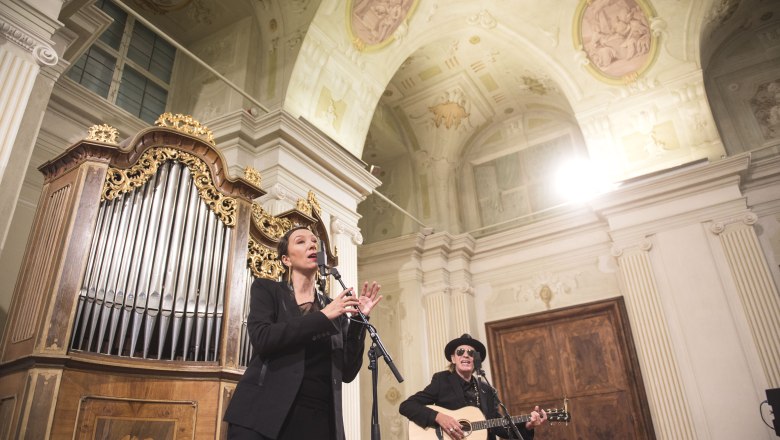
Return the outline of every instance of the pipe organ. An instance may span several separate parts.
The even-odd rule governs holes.
[[[39,168],[46,178],[10,309],[0,357],[0,439],[91,438],[144,439],[217,438],[225,435],[221,419],[235,385],[252,354],[246,327],[251,282],[257,277],[278,279],[283,271],[277,258],[276,245],[284,232],[297,225],[309,226],[322,240],[331,262],[336,262],[314,193],[291,210],[274,216],[252,201],[263,195],[259,173],[249,167],[243,178],[231,178],[209,130],[186,116],[163,114],[154,126],[116,145],[116,130],[107,126],[91,127],[89,137]]]

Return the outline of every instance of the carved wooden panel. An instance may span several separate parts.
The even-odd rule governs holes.
[[[4,396],[0,398],[0,440],[11,440],[11,435],[12,423],[14,419],[14,410],[16,406],[16,396]]]
[[[505,320],[486,324],[494,384],[507,407],[514,414],[526,414],[537,404],[545,408],[562,407],[564,398],[568,399],[572,422],[567,426],[547,426],[539,429],[539,436],[548,439],[655,439],[649,411],[622,297],[575,307]]]
[[[99,428],[114,431],[118,429],[152,429],[156,432],[167,432],[167,423],[146,426],[147,421],[176,421],[175,438],[179,440],[191,438],[204,439],[215,439],[217,426],[223,414],[219,407],[221,383],[219,379],[210,379],[206,375],[201,379],[188,379],[180,376],[186,372],[173,373],[168,377],[154,375],[147,372],[129,374],[107,371],[71,371],[65,371],[57,399],[51,438],[78,438]],[[119,436],[112,435],[104,438],[121,439],[127,432]],[[128,420],[133,423],[121,423],[116,419]],[[151,437],[138,437],[142,440]]]
[[[82,397],[78,412],[77,429],[74,435],[74,439],[84,440],[101,439],[141,440],[147,439],[162,440],[190,439],[194,438],[197,409],[197,403],[185,401],[159,401],[90,396]]]

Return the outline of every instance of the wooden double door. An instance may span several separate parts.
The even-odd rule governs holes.
[[[568,425],[553,425],[540,428],[536,438],[548,440],[611,439],[655,439],[649,409],[623,300],[616,298],[594,303],[489,323],[486,326],[493,381],[504,403],[512,414],[526,414],[537,404],[545,408],[562,408],[564,398],[568,398],[568,407],[572,420]]]

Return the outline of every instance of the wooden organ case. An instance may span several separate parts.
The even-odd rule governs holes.
[[[120,439],[124,440],[203,439],[225,438],[225,427],[221,419],[236,384],[252,354],[246,331],[250,286],[255,277],[278,279],[283,269],[277,259],[276,243],[293,226],[306,225],[322,239],[331,262],[336,262],[314,193],[291,210],[273,217],[252,200],[263,195],[258,172],[248,167],[244,178],[229,178],[226,165],[208,130],[187,116],[165,114],[150,128],[116,145],[116,130],[108,126],[91,127],[90,136],[39,168],[46,178],[13,297],[2,341],[0,363],[0,439]]]

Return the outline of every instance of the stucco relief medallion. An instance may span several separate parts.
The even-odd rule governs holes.
[[[750,100],[750,104],[756,121],[758,124],[765,140],[780,139],[780,77],[772,81],[759,85],[755,94]]]
[[[614,84],[624,84],[634,82],[652,65],[658,53],[657,36],[652,32],[651,23],[655,14],[650,4],[644,0],[580,0],[574,16],[573,31],[574,45],[584,59],[585,67],[599,80]]]
[[[348,0],[347,9],[347,25],[350,38],[354,46],[361,51],[373,50],[381,48],[392,42],[400,28],[405,28],[407,20],[414,11],[419,0]]]

